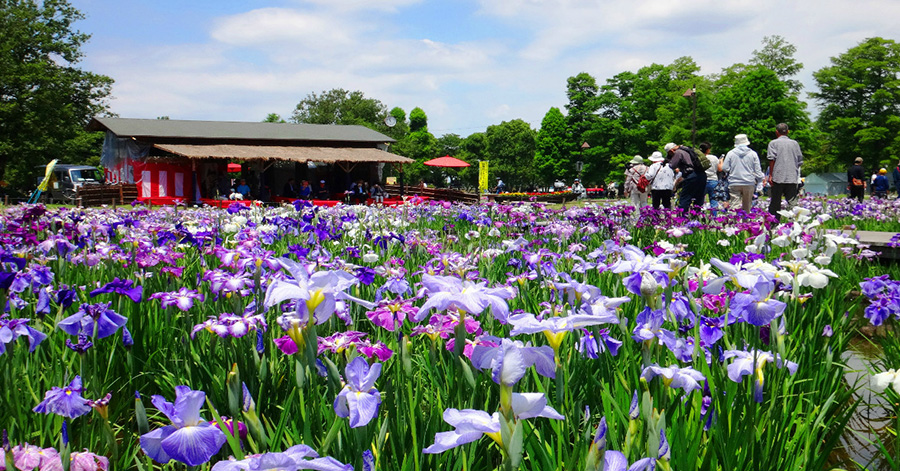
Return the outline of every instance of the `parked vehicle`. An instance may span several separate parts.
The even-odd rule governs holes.
[[[55,201],[69,204],[74,203],[77,189],[86,185],[99,185],[104,183],[104,179],[103,172],[94,166],[80,165],[58,164],[53,168],[53,173],[47,191],[42,195],[42,199],[51,203]],[[38,169],[39,176],[37,180],[37,185],[41,182],[45,173],[46,166],[40,166]]]

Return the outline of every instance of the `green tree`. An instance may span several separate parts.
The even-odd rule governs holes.
[[[263,122],[272,123],[284,123],[286,122],[279,114],[275,113],[269,113],[263,121]]]
[[[774,138],[775,125],[782,122],[787,123],[791,129],[791,137],[797,139],[804,150],[811,150],[812,143],[808,140],[809,119],[805,111],[805,106],[789,88],[788,84],[781,80],[771,68],[760,66],[751,66],[744,69],[741,77],[727,87],[721,87],[713,111],[713,125],[708,129],[707,139],[722,153],[733,147],[733,137],[737,134],[747,134],[751,142],[751,146],[756,149],[760,156],[764,158],[768,142]]]
[[[831,65],[816,71],[813,75],[820,91],[809,94],[823,106],[819,118],[819,126],[827,135],[823,166],[835,169],[846,167],[857,156],[867,157],[867,163],[882,165],[892,164],[893,157],[900,153],[900,82],[900,45],[892,40],[876,37],[867,39],[839,56],[831,58]]]
[[[295,123],[320,124],[359,125],[365,126],[380,132],[387,132],[387,127],[384,121],[388,114],[386,106],[376,99],[367,97],[360,91],[349,92],[343,89],[333,89],[328,91],[324,91],[320,94],[312,93],[298,103],[290,120]]]
[[[541,128],[537,135],[536,152],[534,158],[534,168],[537,174],[539,182],[546,185],[559,178],[566,179],[574,176],[575,172],[574,164],[571,159],[571,151],[573,146],[569,134],[566,119],[558,107],[552,107],[546,114],[542,121]]]
[[[410,111],[409,120],[409,126],[410,132],[416,132],[424,130],[427,131],[427,116],[425,112],[421,108],[417,107]]]
[[[792,93],[798,94],[803,86],[799,81],[792,79],[803,68],[803,64],[793,59],[796,52],[796,47],[787,41],[782,36],[776,35],[764,37],[762,41],[763,47],[759,50],[754,50],[749,64],[765,67],[773,71],[779,79],[786,84],[788,88]]]
[[[497,177],[501,178],[512,188],[522,189],[534,185],[536,178],[533,166],[536,147],[536,133],[527,122],[520,119],[516,119],[496,125],[489,126],[486,130],[484,140],[486,156],[490,162],[490,171],[493,179]],[[493,180],[489,183],[493,185]]]
[[[35,167],[54,158],[71,163],[86,162],[99,154],[103,133],[87,133],[84,129],[91,117],[106,112],[112,78],[79,69],[78,64],[83,57],[82,46],[91,36],[74,29],[74,24],[83,18],[82,14],[65,0],[0,0],[0,179],[6,180],[16,188],[27,191],[34,187]]]

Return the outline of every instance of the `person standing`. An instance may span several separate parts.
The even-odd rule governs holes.
[[[717,171],[728,172],[730,198],[729,207],[733,209],[740,205],[745,214],[751,212],[754,194],[758,185],[764,177],[759,160],[758,154],[749,147],[750,142],[746,134],[737,134],[734,140],[734,147],[717,166]]]
[[[878,173],[873,183],[873,196],[882,199],[886,199],[889,189],[889,183],[887,177],[887,171],[885,168],[881,168]]]
[[[636,155],[629,163],[632,165],[625,173],[625,187],[626,197],[630,197],[631,202],[634,207],[639,209],[647,205],[648,199],[649,187],[645,187],[642,192],[638,187],[638,183],[642,177],[646,174],[648,167],[644,164],[644,160],[640,155]]]
[[[893,169],[892,174],[893,181],[897,194],[899,200],[900,198],[900,163],[898,163],[896,167]]]
[[[704,142],[700,144],[699,149],[704,155],[699,158],[707,158],[710,164],[710,166],[705,171],[707,179],[705,190],[705,193],[709,201],[709,207],[715,210],[718,206],[718,202],[715,198],[715,190],[718,184],[717,168],[718,168],[720,159],[715,155],[711,153],[711,144],[708,142]]]
[[[673,143],[667,143],[664,148],[669,159],[669,165],[672,170],[677,172],[675,186],[681,186],[678,207],[687,213],[693,205],[699,207],[703,205],[706,185],[706,174],[699,161],[695,160],[701,157]]]
[[[651,164],[647,172],[647,177],[651,182],[651,188],[652,206],[655,210],[663,207],[666,209],[671,209],[671,198],[673,193],[675,177],[674,172],[669,166],[664,163],[664,158],[660,152],[656,151],[649,157]]]
[[[800,167],[803,161],[803,155],[798,143],[788,137],[789,129],[787,123],[778,123],[776,127],[776,138],[768,143],[767,156],[769,163],[769,171],[770,196],[769,213],[776,216],[782,207],[782,196],[786,200],[788,209],[795,205],[799,190],[798,185],[800,178]]]
[[[857,157],[854,162],[854,165],[848,169],[847,176],[850,198],[856,198],[861,203],[863,202],[866,186],[866,179],[864,170],[862,166],[863,161],[862,157]]]

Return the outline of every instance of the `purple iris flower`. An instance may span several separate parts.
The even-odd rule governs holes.
[[[705,380],[703,374],[690,367],[681,368],[674,365],[667,367],[661,367],[655,364],[647,367],[642,372],[641,377],[648,381],[657,376],[662,376],[666,384],[673,389],[683,388],[685,395],[690,394],[693,390],[701,388],[699,382]]]
[[[475,283],[450,276],[426,275],[422,276],[422,283],[430,297],[414,316],[415,322],[421,322],[433,308],[442,311],[453,308],[475,315],[482,313],[487,307],[491,307],[492,314],[502,323],[506,323],[509,310],[506,300],[512,298],[516,292],[510,287],[487,288],[484,283]]]
[[[436,434],[434,444],[424,449],[422,453],[431,454],[441,453],[448,450],[480,439],[482,435],[487,435],[502,446],[500,416],[499,411],[489,415],[486,411],[468,409],[462,410],[447,408],[443,414],[444,421],[453,426],[455,430]],[[548,405],[546,398],[543,393],[512,393],[511,402],[512,411],[516,420],[538,417],[543,417],[558,420],[564,420],[564,416]]]
[[[109,309],[110,303],[89,304],[82,304],[79,310],[74,314],[59,322],[58,327],[69,335],[77,335],[81,332],[93,338],[96,329],[96,338],[104,338],[113,335],[127,322],[127,318]]]
[[[655,470],[656,464],[652,458],[644,458],[635,462],[630,467],[624,454],[619,451],[611,450],[604,453],[604,460],[603,471],[651,471]]]
[[[514,327],[510,332],[511,336],[544,332],[548,333],[548,339],[553,334],[560,334],[584,327],[608,323],[619,324],[619,319],[614,316],[608,317],[597,316],[581,313],[571,312],[566,316],[549,316],[539,320],[534,314],[528,313],[515,314],[508,318],[508,323]]]
[[[623,248],[621,252],[622,258],[609,268],[614,273],[630,273],[623,281],[626,288],[629,292],[638,295],[642,294],[641,286],[657,285],[665,287],[668,283],[668,273],[672,271],[667,261],[673,255],[662,255],[658,257],[647,255],[638,248],[630,245]]]
[[[5,314],[0,317],[0,356],[6,352],[6,345],[23,336],[27,338],[29,342],[29,352],[33,353],[37,347],[47,336],[43,333],[29,326],[30,319],[21,318],[17,319],[7,319]]]
[[[582,335],[576,348],[581,353],[586,357],[594,359],[599,358],[599,354],[607,350],[615,357],[619,348],[623,343],[609,336],[607,329],[599,329],[600,342],[598,342],[594,334],[590,331],[586,329],[582,329]]]
[[[294,471],[307,469],[321,471],[353,471],[353,465],[343,464],[330,457],[320,457],[313,449],[306,445],[296,445],[280,453],[269,453],[251,456],[243,460],[237,461],[232,458],[228,460],[220,461],[212,467],[212,471],[243,471],[252,470],[256,471],[273,470]]]
[[[177,292],[160,292],[152,294],[149,298],[159,300],[163,309],[166,309],[171,306],[175,306],[182,311],[189,311],[193,306],[196,299],[203,303],[205,299],[204,295],[195,290],[191,290],[186,287],[181,287]]]
[[[726,282],[730,281],[737,287],[747,289],[754,287],[758,281],[763,275],[761,272],[743,269],[741,263],[735,264],[725,262],[716,258],[710,258],[710,265],[714,266],[722,272],[723,276],[710,280],[703,288],[703,292],[707,294],[719,294]]]
[[[82,391],[82,382],[80,376],[76,376],[68,386],[60,388],[55,386],[45,393],[44,400],[37,405],[33,410],[34,412],[47,414],[52,413],[71,419],[81,416],[90,412],[91,408],[87,400],[81,395]]]
[[[725,322],[724,316],[716,317],[710,317],[700,316],[699,334],[701,345],[708,347],[712,346],[724,336],[724,331],[723,329]]]
[[[750,324],[757,326],[762,326],[767,325],[775,318],[782,314],[786,308],[786,304],[771,298],[774,291],[774,283],[768,280],[760,279],[753,287],[751,293],[736,293],[729,306],[735,318],[740,318]]]
[[[479,369],[491,369],[494,382],[507,386],[513,386],[524,376],[528,367],[534,365],[538,373],[546,377],[555,378],[556,367],[553,349],[549,346],[531,347],[521,342],[508,339],[502,339],[500,346],[494,347],[483,345],[475,345],[471,359],[473,366]]]
[[[152,403],[171,420],[172,424],[152,431],[140,437],[140,444],[145,453],[157,462],[164,464],[173,459],[191,466],[195,466],[208,462],[212,456],[218,452],[227,440],[222,431],[200,417],[200,411],[206,396],[205,392],[192,390],[189,386],[176,386],[176,399],[174,404],[157,395],[152,396]]]
[[[357,357],[345,367],[345,377],[347,382],[335,400],[333,406],[336,414],[341,417],[350,419],[350,427],[355,428],[365,426],[377,415],[381,401],[381,395],[374,387],[375,382],[381,374],[382,363],[376,363],[370,367],[362,357]]]
[[[143,296],[143,286],[133,286],[133,280],[123,280],[116,277],[114,280],[90,292],[91,299],[99,294],[115,293],[126,296],[136,303],[141,303]]]
[[[764,376],[763,369],[767,363],[775,363],[777,368],[782,368],[786,366],[791,375],[795,374],[799,364],[789,361],[785,361],[778,355],[763,351],[755,350],[746,351],[742,350],[726,350],[723,355],[724,359],[735,358],[727,367],[728,375],[731,380],[737,383],[742,382],[744,376],[750,375],[754,375],[754,397],[757,402],[761,403],[763,399]]]
[[[335,312],[338,300],[351,300],[368,308],[373,308],[373,304],[348,295],[343,291],[358,283],[357,277],[344,271],[336,270],[316,272],[310,275],[306,266],[282,257],[279,262],[292,276],[294,280],[274,279],[268,287],[265,297],[265,306],[269,308],[288,300],[295,300],[295,313],[286,314],[279,321],[283,328],[287,328],[291,324],[306,325],[310,323],[320,324],[328,320]]]

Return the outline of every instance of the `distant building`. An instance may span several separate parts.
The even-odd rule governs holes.
[[[385,151],[388,145],[395,142],[392,138],[363,126],[323,125],[274,123],[135,119],[94,117],[88,126],[89,130],[106,132],[101,158],[108,183],[136,183],[140,200],[148,199],[158,204],[178,200],[195,201],[220,197],[219,183],[229,172],[229,163],[240,163],[240,178],[246,179],[255,195],[278,193],[289,178],[314,182],[325,180],[329,188],[343,192],[351,182],[360,179],[371,181],[381,180],[383,164],[403,165],[414,161]]]

